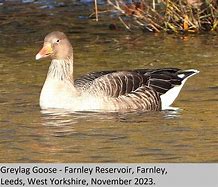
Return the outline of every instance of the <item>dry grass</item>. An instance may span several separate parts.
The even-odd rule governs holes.
[[[144,0],[138,0],[137,2],[127,3],[122,0],[107,0],[109,7],[110,11],[116,12],[118,18],[121,22],[128,30],[143,29],[144,31],[157,32],[165,31],[171,33],[195,33],[209,31],[213,31],[217,32],[218,22],[218,0],[157,0],[157,2],[154,0],[152,2],[148,2]]]

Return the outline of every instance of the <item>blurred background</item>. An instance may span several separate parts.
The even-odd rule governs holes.
[[[94,11],[94,2],[85,1],[31,0],[0,0],[0,162],[218,162],[218,156],[218,125],[218,81],[217,77],[218,71],[218,38],[216,33],[186,34],[148,33],[140,30],[128,31],[114,14],[99,14],[99,22],[95,21],[95,15],[90,16]],[[62,111],[41,111],[38,102],[41,89],[45,79],[50,62],[50,58],[35,62],[35,56],[42,46],[45,35],[54,30],[59,30],[65,32],[69,38],[74,48],[74,64],[75,78],[91,71],[96,71],[120,69],[176,67],[183,69],[197,69],[201,72],[188,80],[173,106],[177,108],[171,110],[156,112],[132,113],[100,113],[84,112],[66,113]],[[104,9],[106,2],[99,2],[99,11]],[[126,21],[129,18],[122,18]]]

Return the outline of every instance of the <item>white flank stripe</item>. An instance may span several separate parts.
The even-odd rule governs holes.
[[[182,82],[182,84],[178,86],[176,86],[172,88],[164,94],[160,96],[161,98],[162,110],[169,108],[169,107],[175,100],[179,94],[183,86],[187,80],[187,79],[196,74],[200,72],[198,70],[190,69],[191,70],[186,70],[181,72],[192,72],[194,73],[184,79]],[[182,73],[178,75],[181,79],[183,77],[184,77]],[[181,77],[180,76],[181,74]]]

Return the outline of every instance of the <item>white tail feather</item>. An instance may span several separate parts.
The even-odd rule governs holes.
[[[174,87],[169,90],[164,94],[160,96],[161,98],[162,110],[165,109],[169,108],[169,107],[175,100],[179,94],[183,86],[187,80],[187,79],[196,74],[200,72],[199,71],[194,69],[188,69],[190,70],[180,71],[182,72],[178,74],[178,77],[182,78],[186,76],[185,72],[186,73],[188,73],[189,72],[193,74],[191,74],[185,78],[184,79],[181,84],[182,85],[178,85]]]

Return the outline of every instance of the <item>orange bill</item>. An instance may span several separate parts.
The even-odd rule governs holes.
[[[43,48],[39,51],[35,58],[37,60],[42,59],[40,58],[44,58],[51,55],[53,51],[51,45],[52,44],[44,44]]]

